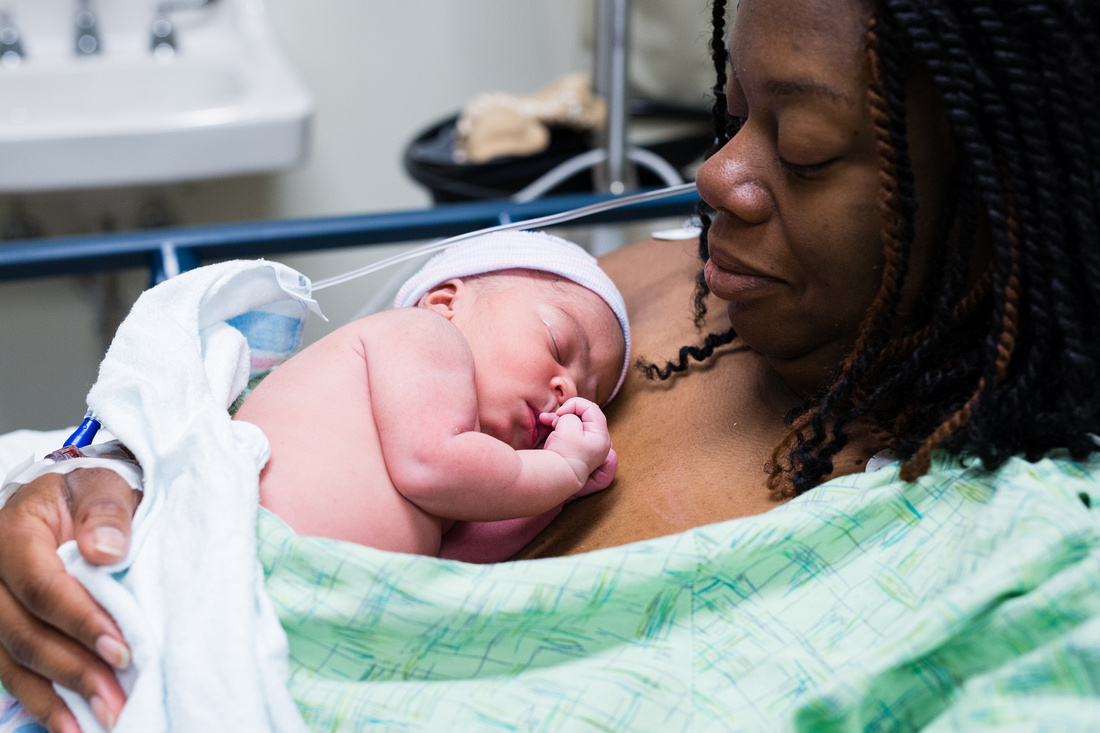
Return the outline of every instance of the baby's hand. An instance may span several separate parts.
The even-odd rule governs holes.
[[[563,456],[569,463],[583,487],[576,495],[582,495],[604,488],[612,481],[617,465],[617,457],[612,447],[605,416],[595,403],[579,397],[568,400],[554,413],[544,413],[540,415],[541,422],[555,429],[546,439],[545,448]]]

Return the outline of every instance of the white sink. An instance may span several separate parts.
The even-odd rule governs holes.
[[[171,13],[177,46],[174,55],[157,57],[151,50],[151,30],[156,0],[93,0],[101,51],[83,57],[75,52],[75,0],[0,0],[14,26],[19,30],[23,56],[16,65],[0,64],[0,191],[15,192],[174,182],[284,169],[298,164],[305,154],[313,103],[282,57],[272,37],[261,0],[218,0],[200,8]]]

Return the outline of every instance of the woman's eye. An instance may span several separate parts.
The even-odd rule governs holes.
[[[831,165],[837,161],[837,158],[827,160],[820,163],[804,165],[792,163],[784,159],[780,155],[779,160],[780,164],[784,171],[798,178],[808,180],[814,180]]]

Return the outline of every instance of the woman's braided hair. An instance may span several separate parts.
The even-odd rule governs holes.
[[[902,478],[912,481],[927,472],[935,448],[980,459],[992,471],[1014,454],[1033,461],[1059,447],[1078,460],[1099,449],[1091,435],[1100,433],[1100,117],[1100,35],[1093,0],[878,0],[866,43],[873,78],[868,93],[880,164],[884,254],[883,281],[838,376],[788,418],[789,430],[773,455],[770,487],[794,495],[812,488],[833,471],[833,458],[848,442],[847,430],[856,423],[868,428],[903,461]],[[894,321],[914,235],[916,199],[907,142],[905,83],[918,67],[932,79],[942,99],[954,146],[954,168],[933,238],[930,273],[922,287],[915,317],[900,331]],[[725,0],[713,0],[712,54],[718,78],[714,115],[718,150],[733,134],[722,99],[726,79]],[[731,331],[709,336],[701,347],[683,347],[676,362],[646,366],[650,376],[664,379],[687,368],[689,357],[700,361],[736,337]],[[976,239],[984,230],[990,252],[982,272],[970,272]],[[703,323],[707,290],[701,275],[696,284],[696,324]],[[706,260],[708,218],[704,214],[699,256]]]

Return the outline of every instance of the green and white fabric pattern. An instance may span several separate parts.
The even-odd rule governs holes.
[[[1100,500],[1100,462],[1012,460],[995,474],[940,456],[929,475],[911,485],[898,480],[896,464],[870,474],[842,477],[766,514],[703,527],[686,533],[572,557],[481,566],[384,552],[333,541],[298,537],[275,516],[262,510],[257,533],[267,588],[289,638],[292,694],[310,728],[457,731],[562,731],[1095,730],[1100,717],[1100,514],[1088,508]]]

